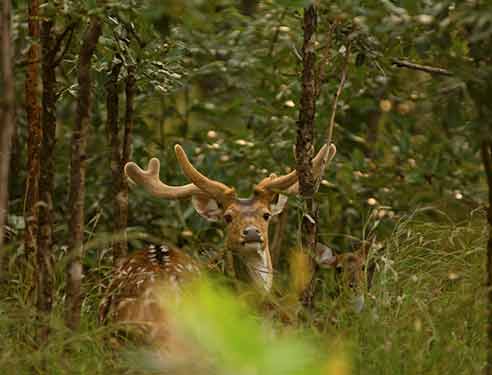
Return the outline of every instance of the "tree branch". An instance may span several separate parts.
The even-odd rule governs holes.
[[[61,44],[65,38],[69,33],[73,31],[77,23],[72,21],[56,39],[53,46],[48,53],[55,54],[60,50]]]
[[[347,77],[349,62],[351,51],[351,42],[349,39],[346,49],[344,63],[340,80],[335,96],[332,103],[332,110],[330,118],[329,124],[326,130],[324,143],[329,145],[332,143],[334,124],[335,126],[336,111],[338,103],[339,98],[343,90]],[[320,184],[323,177],[323,173],[322,172],[315,182],[315,191],[316,193],[319,189]],[[321,172],[325,170],[327,166],[328,160],[324,159],[322,162]]]
[[[394,66],[401,68],[405,68],[422,71],[432,74],[450,76],[454,75],[449,70],[442,68],[435,67],[418,64],[414,63],[404,60],[396,59],[392,59],[391,61]]]
[[[331,57],[331,50],[332,44],[333,34],[336,29],[337,25],[336,23],[332,22],[329,27],[326,37],[326,41],[323,50],[323,55],[317,69],[316,90],[316,96],[319,97],[321,91],[321,87],[326,77],[326,67]]]
[[[326,132],[326,144],[331,144],[333,135],[333,131],[335,122],[336,112],[337,107],[339,98],[344,87],[346,81],[348,69],[351,50],[351,40],[349,40],[345,54],[344,64],[342,69],[342,73],[339,85],[336,92],[332,105],[332,110],[329,125]]]
[[[53,64],[54,67],[57,67],[65,55],[71,43],[76,23],[74,22],[66,28],[64,32],[58,37],[55,47],[52,49],[52,53],[56,54],[59,51],[61,42],[65,37],[68,32],[68,38],[67,42],[66,42],[63,50],[58,57],[54,59]]]

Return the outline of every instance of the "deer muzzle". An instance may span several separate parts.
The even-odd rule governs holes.
[[[259,244],[263,243],[263,239],[260,230],[254,226],[248,226],[242,231],[241,238],[241,242],[243,245],[254,244]]]

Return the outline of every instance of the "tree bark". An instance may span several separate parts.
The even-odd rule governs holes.
[[[113,214],[114,220],[113,229],[116,235],[112,245],[114,263],[117,264],[118,259],[125,255],[127,251],[126,246],[126,242],[120,238],[122,230],[124,231],[126,227],[121,228],[121,223],[119,197],[120,190],[122,182],[121,158],[121,150],[119,130],[119,103],[118,80],[123,62],[121,60],[113,65],[110,72],[108,82],[106,83],[107,99],[106,103],[107,107],[107,128],[108,136],[111,148],[111,158],[110,163],[112,175],[112,196],[114,197],[113,206]]]
[[[39,79],[40,46],[39,43],[40,32],[39,17],[39,0],[29,0],[29,14],[28,21],[29,35],[31,39],[31,45],[28,52],[28,62],[27,66],[25,87],[27,120],[28,128],[28,158],[27,167],[28,173],[26,182],[24,215],[26,227],[25,232],[25,250],[28,257],[32,256],[36,253],[37,244],[38,222],[39,181],[40,169],[40,146],[42,138],[42,130],[40,120],[40,107],[38,99],[40,90]]]
[[[317,226],[318,208],[314,199],[315,187],[315,183],[312,171],[312,160],[314,153],[314,123],[316,108],[316,60],[315,39],[317,23],[317,12],[315,6],[313,4],[304,10],[303,24],[304,34],[303,48],[302,49],[303,55],[302,89],[299,116],[297,125],[296,159],[297,163],[296,167],[299,178],[300,193],[304,200],[304,213],[301,225],[301,237],[302,247],[307,254],[307,258],[312,263],[311,256],[314,252],[316,244]],[[303,293],[302,302],[307,307],[311,306],[313,294],[313,285],[310,284]],[[311,269],[315,265],[311,264]]]
[[[123,138],[123,144],[119,168],[120,180],[120,185],[118,194],[116,196],[116,202],[118,214],[118,219],[119,231],[122,233],[123,237],[121,241],[121,251],[120,256],[125,256],[127,253],[127,235],[126,230],[128,223],[128,185],[126,177],[124,173],[124,166],[129,161],[131,150],[131,144],[134,122],[134,101],[136,93],[136,89],[135,66],[128,66],[125,91],[126,99],[125,122],[125,126]]]
[[[485,283],[487,316],[486,325],[486,332],[487,336],[485,344],[486,358],[486,362],[483,371],[484,375],[492,375],[492,104],[490,100],[492,93],[492,73],[489,68],[491,63],[490,52],[492,45],[492,40],[488,39],[478,40],[473,41],[472,29],[467,29],[470,53],[473,58],[476,71],[474,77],[467,82],[467,88],[476,108],[476,121],[480,124],[481,128],[476,135],[477,139],[480,143],[482,162],[484,167],[488,189],[488,200],[487,217],[489,233],[486,256],[486,268]],[[474,7],[477,12],[482,11],[486,11],[485,2],[477,2]]]
[[[41,29],[42,64],[42,81],[43,85],[42,98],[42,130],[43,134],[40,153],[40,169],[39,192],[39,225],[36,256],[37,294],[36,306],[41,319],[46,319],[52,308],[53,290],[53,262],[52,257],[53,235],[53,200],[54,178],[54,166],[53,157],[55,145],[56,121],[56,67],[54,63],[56,54],[54,32],[54,22],[48,19],[42,22]],[[46,340],[49,333],[49,328],[47,324],[42,324],[40,335],[41,342]]]
[[[487,244],[487,255],[486,268],[487,272],[486,279],[487,301],[488,307],[487,330],[487,342],[488,346],[487,353],[487,360],[484,373],[487,375],[492,375],[492,349],[490,345],[492,344],[492,142],[489,140],[483,140],[481,146],[481,150],[482,160],[486,174],[487,179],[489,204],[487,210],[487,217],[489,228],[489,236]]]
[[[127,241],[126,230],[128,222],[128,187],[126,178],[124,174],[124,167],[130,156],[131,148],[131,140],[134,118],[134,100],[136,87],[135,72],[135,67],[131,66],[127,67],[127,77],[125,83],[125,93],[126,99],[124,128],[122,134],[123,138],[120,143],[119,110],[118,79],[122,65],[122,61],[112,66],[109,80],[106,85],[107,93],[107,109],[108,113],[107,124],[107,129],[111,147],[112,190],[114,198],[113,206],[115,239],[113,242],[113,260],[116,265],[119,259],[127,255]]]
[[[1,72],[3,84],[3,92],[0,110],[0,120],[2,125],[0,127],[0,275],[2,274],[3,268],[3,261],[5,254],[3,246],[4,242],[4,225],[7,217],[8,205],[9,168],[10,164],[12,139],[15,127],[14,112],[15,114],[15,88],[12,63],[13,49],[13,45],[11,37],[11,4],[10,0],[2,0],[1,23]]]
[[[70,214],[69,225],[70,239],[68,252],[67,277],[66,316],[66,323],[70,328],[75,329],[79,326],[82,298],[81,291],[82,267],[84,224],[84,207],[87,133],[90,120],[91,104],[91,76],[90,72],[92,55],[94,54],[99,37],[102,31],[100,20],[93,16],[85,33],[79,55],[78,72],[78,82],[79,88],[75,124],[72,137],[71,173],[70,186]]]

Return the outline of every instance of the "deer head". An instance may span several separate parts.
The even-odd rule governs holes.
[[[362,312],[364,305],[364,296],[366,284],[366,276],[367,278],[367,285],[369,288],[370,279],[368,274],[366,274],[366,261],[368,252],[370,246],[364,242],[361,247],[356,251],[339,254],[335,254],[331,248],[321,243],[317,243],[315,260],[321,268],[328,269],[335,269],[339,285],[339,289],[349,291],[353,310],[357,313]]]
[[[271,217],[280,213],[284,207],[288,197],[281,193],[294,194],[298,193],[298,178],[296,170],[281,176],[271,175],[265,178],[254,187],[254,194],[248,198],[238,198],[235,189],[205,176],[192,165],[183,149],[180,145],[175,145],[176,156],[183,172],[192,183],[181,186],[169,186],[159,179],[160,164],[158,159],[152,158],[149,162],[146,170],[142,170],[137,164],[130,162],[125,165],[125,173],[132,180],[143,187],[146,191],[155,196],[167,199],[180,199],[191,198],[195,210],[204,218],[211,221],[223,221],[226,226],[226,249],[234,255],[237,277],[250,281],[267,291],[271,289],[273,272],[268,243],[268,228]],[[334,145],[324,145],[313,160],[313,172],[316,178],[322,174],[322,168],[334,157],[336,150]]]

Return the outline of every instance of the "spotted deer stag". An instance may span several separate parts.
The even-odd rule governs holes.
[[[209,178],[197,170],[190,162],[182,147],[176,144],[175,153],[182,170],[191,183],[181,186],[169,186],[159,179],[160,164],[158,159],[152,157],[146,170],[142,170],[137,164],[130,162],[125,165],[125,174],[152,195],[163,199],[184,199],[191,198],[195,210],[204,218],[211,221],[223,221],[226,226],[225,250],[233,255],[236,277],[252,284],[267,292],[272,288],[273,272],[268,239],[268,228],[271,217],[281,212],[287,200],[287,195],[298,193],[298,178],[296,169],[283,176],[270,175],[255,185],[253,197],[239,199],[234,188]],[[99,317],[101,321],[125,321],[135,323],[151,323],[163,315],[157,304],[154,289],[158,283],[165,283],[179,292],[182,285],[189,279],[200,272],[200,264],[178,248],[167,245],[150,246],[133,254],[120,263],[114,271],[106,295],[100,305]],[[324,166],[334,157],[336,150],[334,145],[324,145],[313,160],[313,170],[315,177],[320,177]]]

